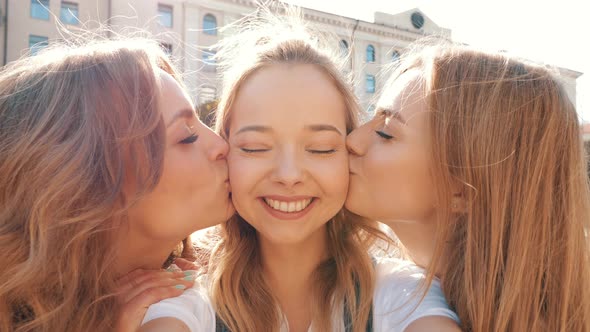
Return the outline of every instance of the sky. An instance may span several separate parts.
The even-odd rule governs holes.
[[[491,50],[505,50],[512,54],[584,73],[577,80],[577,109],[583,121],[590,123],[590,24],[586,23],[590,18],[590,9],[582,9],[586,1],[580,0],[561,0],[557,1],[537,0],[497,0],[491,1],[469,0],[293,0],[285,0],[288,3],[345,16],[370,22],[374,22],[374,12],[379,11],[394,14],[418,7],[423,13],[438,25],[452,30],[452,40]]]

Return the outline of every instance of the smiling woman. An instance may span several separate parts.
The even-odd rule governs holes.
[[[418,293],[422,272],[410,263],[372,259],[373,245],[377,239],[388,241],[376,222],[360,218],[343,209],[349,182],[348,152],[346,146],[346,135],[356,127],[359,108],[351,88],[342,75],[338,63],[340,51],[329,46],[338,44],[310,32],[298,16],[279,16],[264,11],[239,24],[240,33],[223,41],[218,53],[223,59],[224,89],[217,113],[217,131],[229,141],[228,162],[234,205],[238,214],[221,225],[221,236],[211,256],[206,283],[208,293],[203,289],[192,289],[177,298],[168,299],[150,307],[142,331],[221,331],[248,332],[266,331],[279,332],[324,331],[351,332],[376,331],[419,331],[414,324],[419,321],[422,330],[457,331],[456,316],[447,306],[437,284]],[[433,320],[426,323],[421,320],[426,317]]]
[[[339,92],[332,82],[329,76],[312,64],[284,64],[261,68],[244,82],[233,104],[231,120],[228,124],[230,149],[229,160],[232,191],[234,202],[242,217],[259,232],[262,246],[267,241],[275,243],[300,243],[313,234],[324,236],[323,232],[318,232],[321,226],[339,211],[345,199],[348,185],[347,151],[345,145],[346,121],[346,106]],[[240,176],[241,171],[247,173],[248,177]]]

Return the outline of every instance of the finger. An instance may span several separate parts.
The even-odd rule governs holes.
[[[200,268],[200,266],[191,261],[182,258],[178,258],[176,259],[175,259],[174,263],[183,270],[199,270]]]
[[[172,278],[181,278],[186,275],[181,271],[176,272],[172,272],[161,270],[143,270],[139,269],[131,272],[125,276],[118,280],[118,292],[126,292],[131,289],[139,287],[143,284],[148,282],[152,280]]]
[[[128,302],[132,299],[136,297],[140,294],[155,288],[182,286],[185,288],[193,287],[195,276],[196,275],[187,273],[187,274],[182,273],[182,278],[165,278],[153,279],[144,282],[140,284],[136,287],[128,290],[119,297],[122,302]]]

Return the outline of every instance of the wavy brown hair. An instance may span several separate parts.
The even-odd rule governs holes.
[[[430,112],[430,131],[433,143],[432,156],[432,176],[437,179],[438,215],[438,247],[428,272],[431,281],[437,266],[441,274],[443,290],[450,304],[457,312],[466,331],[590,331],[590,248],[588,237],[590,218],[590,195],[585,157],[578,116],[560,81],[557,70],[499,53],[487,53],[462,46],[447,44],[432,45],[430,41],[416,46],[416,51],[407,53],[392,77],[392,81],[409,69],[417,68],[423,71],[424,93]],[[463,213],[452,212],[456,193],[457,187],[464,206]]]
[[[76,46],[56,46],[35,56],[13,62],[0,71],[0,193],[0,331],[107,331],[112,329],[117,308],[113,294],[115,287],[114,261],[116,246],[114,233],[126,222],[125,210],[132,202],[155,186],[161,175],[165,140],[164,124],[157,106],[158,90],[158,68],[176,76],[174,69],[156,43],[145,40],[98,41]],[[123,192],[124,182],[134,182],[135,192]]]
[[[335,53],[331,53],[333,47],[321,43],[324,39],[304,25],[298,13],[290,9],[286,15],[276,15],[264,10],[233,27],[238,33],[222,42],[218,54],[221,59],[224,86],[217,114],[216,131],[228,138],[232,105],[243,83],[259,69],[276,64],[311,64],[328,76],[341,94],[346,104],[346,118],[347,133],[357,127],[358,104],[350,86],[343,77]],[[319,265],[314,272],[313,306],[313,327],[319,331],[333,331],[332,318],[335,310],[342,310],[340,305],[345,301],[348,305],[354,332],[364,331],[369,315],[374,287],[374,271],[369,251],[376,237],[387,238],[380,231],[376,222],[367,221],[343,210],[327,222],[328,259]],[[218,315],[233,332],[279,331],[280,319],[277,301],[263,278],[257,231],[242,218],[237,215],[221,225],[221,237],[211,256],[210,265],[211,294]],[[356,294],[356,288],[361,290]]]

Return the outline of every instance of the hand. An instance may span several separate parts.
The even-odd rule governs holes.
[[[119,280],[118,299],[120,306],[115,328],[115,332],[134,332],[139,328],[142,321],[149,306],[164,299],[181,295],[183,291],[193,285],[195,276],[192,272],[181,272],[183,271],[172,272],[160,270],[148,270],[138,269],[131,272]]]
[[[181,258],[177,258],[174,260],[174,264],[184,271],[198,271],[201,267],[199,266],[194,262]]]

